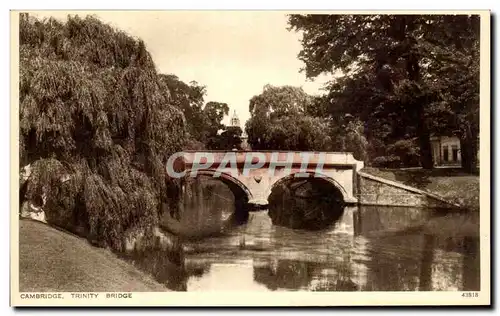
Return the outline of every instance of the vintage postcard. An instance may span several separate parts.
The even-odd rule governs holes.
[[[11,306],[264,306],[491,305],[490,263],[490,11],[369,11],[296,11],[11,11]]]

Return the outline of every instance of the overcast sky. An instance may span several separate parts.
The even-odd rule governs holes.
[[[207,87],[206,102],[211,101],[227,102],[230,107],[230,116],[235,109],[243,126],[249,115],[248,107],[250,97],[261,93],[264,84],[302,86],[307,93],[316,94],[326,80],[324,76],[313,82],[307,81],[304,74],[299,72],[303,64],[297,57],[301,47],[299,34],[287,30],[287,18],[284,13],[264,11],[257,12],[243,11],[238,12],[222,11],[191,12],[185,11],[158,11],[154,12],[142,11],[111,11],[79,12],[57,11],[51,12],[36,13],[39,17],[52,16],[65,20],[69,13],[83,15],[92,14],[135,37],[143,38],[159,72],[175,74],[186,83],[194,80]],[[229,121],[226,116],[225,123]]]

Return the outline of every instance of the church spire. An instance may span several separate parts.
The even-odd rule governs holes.
[[[240,126],[240,121],[236,113],[236,110],[234,110],[233,115],[231,119],[230,125],[233,126],[241,127]]]

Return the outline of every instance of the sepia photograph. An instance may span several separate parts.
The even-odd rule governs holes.
[[[173,11],[11,11],[11,306],[213,306],[480,305],[490,305],[490,11],[427,12]]]

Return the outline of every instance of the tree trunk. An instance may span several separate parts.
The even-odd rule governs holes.
[[[477,168],[477,164],[478,158],[477,156],[478,152],[478,144],[477,135],[474,134],[469,126],[465,132],[460,139],[461,157],[461,165],[464,171],[471,173],[475,173]]]
[[[433,164],[432,149],[430,139],[430,133],[424,114],[425,109],[421,103],[414,106],[417,106],[417,118],[418,116],[417,127],[418,140],[420,151],[420,164],[423,169],[433,169]]]
[[[430,134],[427,128],[425,127],[426,128],[421,128],[419,132],[419,138],[418,136],[420,151],[420,162],[423,169],[432,169],[433,167],[433,163],[432,150],[430,142]]]
[[[396,20],[401,32],[399,38],[403,44],[405,56],[406,71],[408,78],[416,87],[414,99],[409,105],[414,112],[417,122],[416,122],[418,141],[420,149],[420,162],[423,169],[433,169],[433,161],[431,144],[430,139],[430,133],[425,116],[425,108],[428,104],[427,97],[423,96],[420,85],[421,81],[420,56],[414,51],[419,51],[416,49],[417,41],[413,36],[412,33],[416,26],[414,16],[402,16]]]

